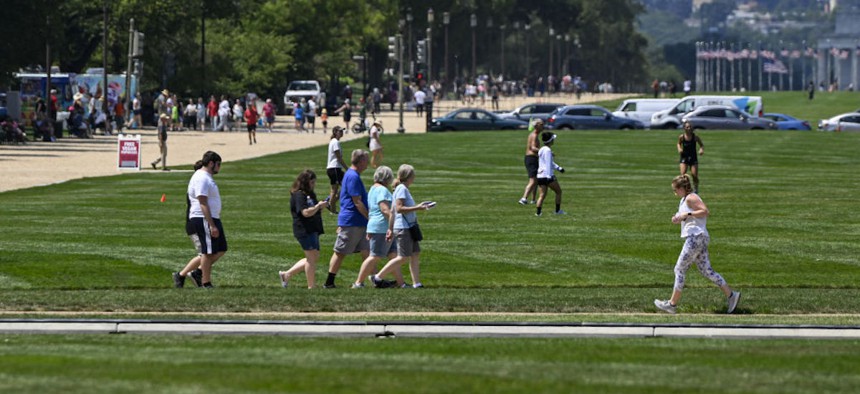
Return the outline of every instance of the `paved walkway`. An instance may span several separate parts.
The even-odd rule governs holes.
[[[0,192],[58,183],[87,177],[117,175],[117,137],[96,135],[93,139],[63,138],[54,143],[34,142],[23,145],[0,145]],[[321,130],[318,118],[316,134],[297,132],[289,116],[278,116],[275,132],[271,133],[259,129],[257,133],[257,144],[249,145],[246,131],[226,132],[170,132],[168,140],[168,166],[189,165],[200,159],[205,151],[213,150],[219,153],[226,162],[251,158],[327,144],[329,139]],[[625,95],[585,94],[579,101],[573,96],[565,95],[549,98],[525,98],[520,96],[501,99],[500,110],[511,110],[525,103],[548,101],[572,104],[614,99]],[[132,132],[142,135],[142,165],[144,171],[152,171],[148,164],[159,156],[156,133],[154,127]],[[414,112],[404,112],[403,124],[406,133],[423,133],[425,129],[425,120],[416,116]],[[395,134],[400,122],[398,112],[384,111],[379,117],[387,134]],[[442,101],[437,103],[434,114],[439,117],[450,111],[468,105],[457,101]],[[329,120],[329,128],[344,124],[341,117],[331,116]],[[490,109],[491,104],[488,99],[482,106],[480,102],[471,105]],[[350,134],[344,136],[344,141],[367,136]],[[353,122],[358,119],[355,113]]]
[[[279,335],[336,337],[344,336],[361,337],[525,337],[640,337],[706,338],[805,339],[860,339],[860,326],[819,326],[751,325],[621,323],[492,323],[453,322],[319,321],[202,321],[187,320],[167,321],[135,320],[65,319],[0,319],[0,333],[39,333],[50,334],[73,333],[96,334],[200,334]]]

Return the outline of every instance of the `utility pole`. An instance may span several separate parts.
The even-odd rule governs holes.
[[[130,90],[132,69],[133,65],[132,61],[134,54],[133,49],[135,32],[134,27],[134,18],[130,19],[128,52],[124,94],[125,98],[125,113],[128,118],[128,126],[133,118],[131,104],[132,100],[130,96],[131,88]]]
[[[105,0],[103,4],[103,75],[102,104],[102,108],[106,117],[105,120],[105,130],[106,134],[111,132],[110,123],[107,119],[110,115],[108,103],[108,83],[107,60],[107,54],[108,50],[107,45],[107,25],[108,21],[107,12],[107,8],[108,0]]]

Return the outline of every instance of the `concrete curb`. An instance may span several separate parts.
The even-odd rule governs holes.
[[[355,337],[524,337],[648,337],[757,339],[860,339],[860,326],[746,325],[586,323],[492,323],[349,321],[199,321],[109,320],[87,319],[0,319],[0,333],[57,334],[171,334],[280,335],[336,337],[348,336]]]

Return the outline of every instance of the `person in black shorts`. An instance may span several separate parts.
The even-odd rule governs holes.
[[[680,168],[680,175],[685,175],[689,168],[693,181],[693,192],[698,193],[699,182],[698,173],[698,160],[696,148],[697,143],[699,146],[698,155],[704,155],[702,139],[694,133],[692,125],[688,122],[684,122],[684,133],[679,136],[677,145],[677,149],[680,155],[679,170]]]
[[[344,129],[336,125],[333,129],[328,148],[327,163],[326,172],[330,181],[331,189],[329,197],[331,203],[326,206],[333,213],[338,213],[334,205],[339,198],[339,189],[345,174],[344,170],[347,166],[343,158],[342,151],[339,140],[343,135]]]
[[[537,185],[536,181],[539,164],[538,153],[540,149],[539,136],[543,129],[544,124],[541,119],[537,119],[532,123],[533,131],[528,137],[524,162],[527,171],[527,175],[529,179],[522,197],[518,202],[522,205],[527,205],[530,201],[526,199],[531,193],[531,202],[533,203],[537,200],[536,196],[537,192]]]

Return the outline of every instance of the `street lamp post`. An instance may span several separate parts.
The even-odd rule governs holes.
[[[432,27],[434,20],[434,14],[432,8],[428,8],[427,15],[428,24],[426,41],[427,71],[427,77],[428,83],[432,83],[433,78],[432,67]]]
[[[505,36],[504,32],[505,32],[506,25],[500,25],[500,32],[501,66],[501,74],[500,74],[504,79],[505,71]]]
[[[448,59],[449,59],[448,42],[448,26],[450,22],[450,12],[443,12],[443,23],[445,27],[444,67],[444,77],[443,81],[448,82],[450,79],[450,75]],[[443,93],[447,88],[447,82],[443,86]]]
[[[471,75],[473,78],[476,74],[476,36],[475,29],[477,25],[477,17],[474,13],[470,15],[470,25],[472,29],[472,66]]]
[[[549,78],[552,74],[553,64],[553,39],[555,34],[554,30],[551,26],[549,29],[549,50],[548,71],[547,78],[545,83],[549,83]]]
[[[529,77],[530,75],[530,62],[531,64],[530,55],[530,38],[529,33],[531,26],[531,25],[527,23],[524,26],[526,33],[525,32],[526,42],[526,76]]]
[[[569,63],[570,57],[570,42],[571,36],[567,33],[564,34],[565,48],[565,55],[563,65],[563,69],[562,74],[568,74],[570,71],[570,67]]]
[[[414,75],[414,69],[412,51],[412,35],[411,26],[413,19],[411,11],[411,7],[407,9],[406,20],[407,18],[407,54],[408,59],[407,59],[409,66],[409,71],[410,75]]]
[[[491,48],[492,40],[492,33],[493,21],[491,16],[488,17],[486,25],[487,29],[487,44],[481,47],[487,48]],[[487,55],[487,59],[490,65],[490,71],[492,71],[492,67],[493,62],[492,55],[492,50]]]

